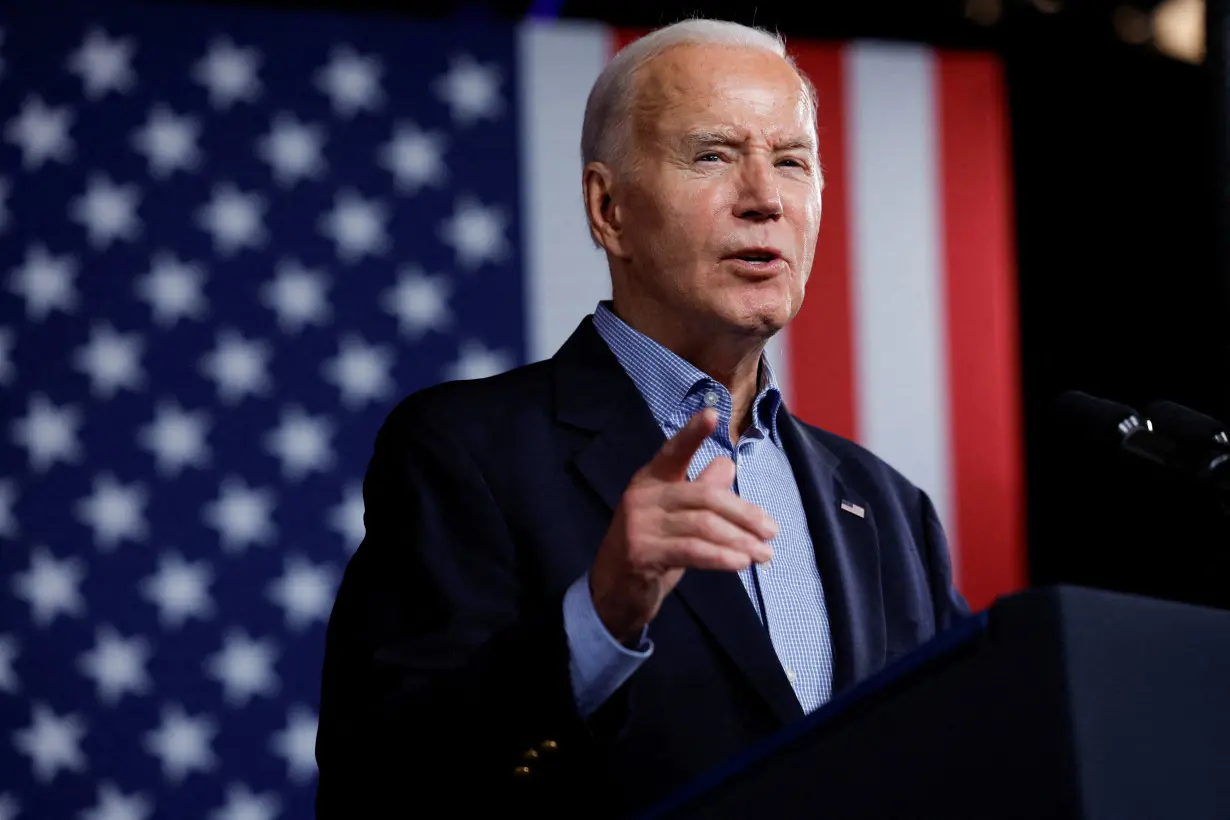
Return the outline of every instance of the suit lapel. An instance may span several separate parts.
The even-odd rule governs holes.
[[[574,456],[573,463],[579,473],[613,512],[635,472],[653,457],[665,439],[643,398],[587,318],[555,356],[557,371],[555,402],[559,422],[595,433],[588,443]],[[784,724],[801,716],[802,711],[767,635],[737,574],[692,570],[685,572],[675,592],[685,606],[725,652]]]
[[[878,539],[874,522],[874,510],[842,480],[837,470],[837,458],[813,438],[783,407],[778,416],[778,429],[791,464],[807,516],[825,597],[834,653],[834,691],[840,691],[883,665],[886,657],[886,631],[882,593]],[[863,517],[841,509],[843,502],[862,507]]]
[[[688,570],[676,588],[676,593],[741,670],[782,723],[788,723],[802,716],[803,711],[788,681],[765,628],[758,616],[739,577],[735,573],[697,570]]]
[[[555,356],[556,372],[556,417],[562,423],[594,434],[572,460],[580,473],[613,511],[634,473],[653,457],[665,439],[644,400],[594,327],[591,318],[587,317]]]

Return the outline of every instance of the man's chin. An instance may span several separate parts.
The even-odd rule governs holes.
[[[793,318],[797,311],[791,298],[783,294],[774,294],[772,298],[747,298],[739,307],[739,324],[757,335],[770,336],[784,328]]]
[[[774,304],[770,305],[761,304],[753,306],[745,306],[737,311],[732,311],[726,318],[725,322],[731,331],[747,336],[767,339],[783,329],[794,316],[787,305]]]

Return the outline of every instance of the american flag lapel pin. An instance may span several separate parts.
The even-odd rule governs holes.
[[[865,518],[865,511],[863,507],[843,499],[840,506],[843,511],[850,513],[860,518]]]

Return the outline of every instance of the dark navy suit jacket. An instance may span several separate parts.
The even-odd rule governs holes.
[[[364,485],[366,538],[347,567],[328,628],[317,755],[321,774],[316,808],[320,817],[401,816],[436,798],[452,810],[499,801],[504,809],[530,809],[581,816],[620,814],[646,805],[803,714],[737,574],[688,570],[649,628],[655,652],[620,690],[586,721],[577,715],[571,688],[561,600],[568,586],[588,569],[631,475],[654,456],[664,439],[641,395],[587,318],[553,358],[488,379],[444,384],[411,395],[393,411],[379,433]],[[805,507],[828,605],[835,667],[834,691],[841,691],[927,639],[968,611],[953,586],[944,534],[928,497],[877,457],[850,441],[801,422],[783,409],[777,422]],[[863,518],[840,509],[843,500],[864,508]]]

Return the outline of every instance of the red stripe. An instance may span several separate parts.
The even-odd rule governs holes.
[[[811,423],[852,439],[858,436],[854,348],[847,158],[845,118],[845,88],[841,46],[805,43],[790,47],[798,66],[812,81],[818,92],[818,134],[825,185],[820,233],[803,307],[789,327],[790,411]]]
[[[1024,492],[1016,282],[1013,248],[1007,117],[1001,64],[993,56],[952,53],[938,58],[936,75],[943,217],[953,495],[955,503],[954,527],[960,587],[973,608],[984,608],[997,596],[1025,586]]]
[[[632,29],[616,28],[610,30],[611,34],[611,56],[617,53],[630,43],[649,33],[653,29]]]

